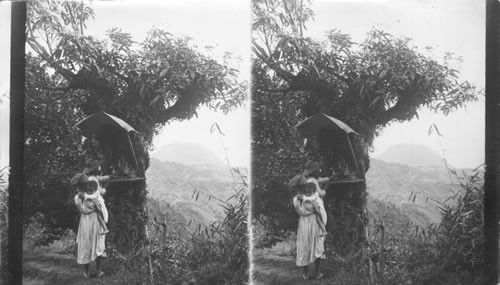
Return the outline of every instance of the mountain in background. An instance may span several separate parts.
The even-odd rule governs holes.
[[[420,166],[411,166],[402,164],[390,163],[376,159],[371,159],[370,168],[366,174],[367,191],[369,196],[368,205],[368,211],[373,204],[370,199],[378,201],[386,205],[395,206],[401,213],[405,215],[414,223],[420,226],[425,226],[431,223],[438,223],[441,219],[441,214],[439,208],[439,203],[453,203],[456,201],[449,198],[462,189],[458,180],[457,176],[451,173],[443,166],[434,165]],[[471,169],[456,169],[456,172],[459,177],[465,177],[472,174]]]
[[[174,211],[182,215],[188,221],[192,220],[205,224],[222,219],[224,215],[220,200],[225,201],[233,194],[233,186],[231,174],[225,167],[212,165],[185,165],[174,162],[163,162],[153,158],[150,163],[150,166],[146,173],[148,196],[167,205]]]
[[[448,170],[444,164],[440,155],[425,145],[417,144],[398,144],[389,148],[375,159],[371,159],[369,169],[366,175],[368,198],[368,209],[372,213],[382,205],[392,207],[397,210],[399,214],[405,215],[414,223],[421,226],[439,222],[441,218],[439,203],[454,203],[454,199],[448,199],[461,189],[458,178]],[[471,169],[456,169],[457,176],[463,177],[471,174]]]
[[[178,143],[174,143],[164,146],[160,149],[152,154],[152,157],[157,159],[160,161],[176,162],[185,165],[215,165],[222,166],[224,165],[223,161],[212,152],[203,146],[199,144],[195,143],[180,142]]]
[[[174,143],[166,146],[154,154],[146,173],[148,194],[150,201],[150,216],[156,216],[166,214],[178,225],[184,225],[200,223],[205,225],[224,219],[224,210],[222,206],[234,193],[235,182],[237,188],[242,179],[237,171],[246,179],[248,169],[242,168],[231,171],[215,154],[201,145],[193,143]]]
[[[432,165],[437,166],[444,166],[442,157],[437,153],[429,147],[422,144],[398,144],[393,146],[392,146],[376,157],[378,159],[387,162],[403,164],[411,166],[428,166]]]
[[[443,202],[453,194],[452,186],[458,189],[458,182],[453,176],[449,175],[445,167],[436,165],[422,166],[410,166],[402,164],[392,163],[385,162],[377,159],[371,159],[370,168],[366,175],[367,187],[367,191],[370,196],[380,201],[394,205],[409,217],[415,224],[424,225],[441,221],[438,203],[433,201]]]

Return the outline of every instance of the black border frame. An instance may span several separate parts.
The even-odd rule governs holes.
[[[499,0],[486,0],[486,77],[485,90],[486,94],[485,143],[485,161],[486,165],[485,188],[485,284],[497,284],[498,280],[499,240],[499,219],[498,210],[500,205],[498,197],[498,187],[500,176],[500,110],[499,101],[500,81],[498,77],[500,64],[500,4]],[[24,114],[25,48],[26,1],[12,1],[11,6],[11,63],[10,86],[10,144],[9,148],[10,160],[9,193],[8,268],[10,273],[7,278],[9,284],[22,284],[22,235],[23,167],[24,133]]]
[[[11,72],[10,77],[10,134],[9,155],[10,163],[8,211],[9,216],[8,241],[8,267],[10,274],[8,274],[8,284],[22,284],[22,232],[23,170],[24,133],[25,75],[25,47],[26,1],[11,2],[11,56],[10,60],[11,64],[10,68]]]

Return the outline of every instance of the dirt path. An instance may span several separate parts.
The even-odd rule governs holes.
[[[117,282],[112,275],[107,274],[101,278],[93,278],[85,279],[83,276],[83,266],[76,264],[76,258],[72,255],[64,252],[60,246],[56,243],[50,246],[40,248],[36,248],[32,250],[26,249],[23,252],[23,284],[28,285],[76,284],[77,285],[104,284],[113,284]],[[106,260],[103,261],[103,270],[108,273],[110,268],[106,268]]]
[[[270,249],[256,250],[253,254],[253,285],[283,285],[288,284],[292,285],[305,284],[317,285],[322,284],[332,284],[332,277],[327,271],[324,263],[321,267],[324,278],[320,280],[303,280],[302,277],[303,270],[295,265],[295,258],[291,253],[290,244],[285,243],[281,243]],[[309,272],[313,272],[313,267],[311,267]]]

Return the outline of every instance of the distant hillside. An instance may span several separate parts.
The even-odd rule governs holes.
[[[396,234],[412,228],[413,226],[412,222],[415,222],[408,216],[411,216],[405,213],[401,207],[393,204],[389,202],[380,200],[371,196],[368,196],[367,201],[367,205],[368,217],[373,230],[374,221],[384,216],[384,223],[387,234]]]
[[[199,144],[195,143],[173,143],[168,145],[164,146],[160,149],[152,154],[152,157],[157,159],[160,161],[176,162],[185,165],[216,165],[220,166],[224,165],[223,161],[212,152],[203,146]]]
[[[400,211],[404,213],[414,222],[420,225],[424,225],[430,223],[437,223],[440,219],[440,214],[437,205],[433,200],[442,202],[452,195],[453,195],[452,186],[458,188],[456,180],[448,175],[446,168],[442,166],[411,166],[386,162],[372,158],[370,168],[366,175],[367,183],[367,190],[370,196],[380,201],[390,203],[398,207]],[[413,200],[413,194],[417,194],[414,202]]]
[[[177,213],[183,216],[186,221],[192,220],[207,224],[215,220],[219,220],[223,218],[223,209],[216,198],[226,201],[233,194],[233,190],[232,178],[229,171],[224,166],[190,165],[185,165],[173,162],[163,162],[153,158],[150,163],[150,167],[146,173],[148,195],[162,205],[167,205],[169,210]]]
[[[431,165],[438,166],[443,166],[442,157],[432,149],[424,145],[420,144],[399,144],[390,147],[378,156],[376,158],[383,161],[387,162],[403,164],[413,166],[427,166]]]

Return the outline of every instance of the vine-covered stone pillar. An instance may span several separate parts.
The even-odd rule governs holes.
[[[328,233],[327,240],[327,244],[333,247],[336,253],[343,255],[356,252],[361,249],[362,244],[366,241],[365,230],[368,221],[366,213],[366,199],[367,195],[365,182],[358,182],[356,183],[345,183],[331,184],[327,187],[324,202],[328,216],[327,229]]]
[[[323,169],[324,176],[334,175],[330,183],[325,187],[326,193],[324,200],[325,207],[328,215],[327,230],[328,231],[327,244],[337,253],[341,255],[353,254],[363,249],[366,244],[366,229],[368,222],[366,207],[367,197],[367,189],[366,185],[365,174],[369,166],[369,158],[366,145],[361,136],[357,134],[348,135],[325,131],[319,133],[316,138],[319,145],[317,152],[321,154],[321,158],[324,162]]]
[[[110,231],[106,239],[113,244],[121,252],[131,251],[145,239],[145,226],[147,222],[147,214],[145,210],[146,200],[146,180],[136,180],[134,181],[121,181],[109,183],[107,188],[106,201],[109,213],[109,221],[108,226]]]

